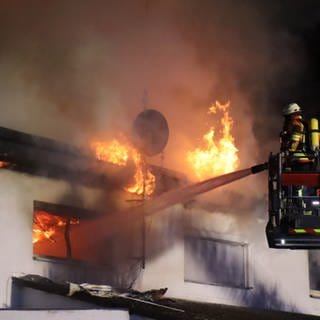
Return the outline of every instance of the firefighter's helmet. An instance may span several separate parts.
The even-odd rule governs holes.
[[[282,112],[283,116],[287,116],[289,115],[301,113],[301,107],[296,103],[292,103],[288,105],[283,108]]]

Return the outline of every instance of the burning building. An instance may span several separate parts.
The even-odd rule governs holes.
[[[8,201],[4,204],[11,213],[2,221],[8,225],[8,232],[18,235],[11,241],[6,254],[9,261],[8,267],[23,265],[27,268],[23,272],[45,276],[55,281],[64,281],[100,283],[108,283],[120,288],[127,288],[134,282],[145,267],[146,259],[146,222],[142,211],[130,217],[132,209],[143,202],[149,197],[156,195],[185,183],[185,179],[171,171],[155,166],[148,166],[142,160],[142,156],[129,144],[119,144],[116,140],[104,144],[94,141],[86,151],[57,141],[1,127],[1,170],[3,181],[7,181]],[[17,288],[8,286],[6,290],[2,291],[3,306],[14,308],[32,308],[32,303]],[[21,215],[21,210],[26,212],[20,219],[21,224],[14,226],[14,222]],[[25,250],[25,245],[30,255],[18,254],[19,250]],[[47,304],[42,301],[36,308],[43,308]],[[19,261],[10,258],[10,254],[19,257]],[[3,272],[4,279],[8,279],[8,274]],[[50,307],[62,307],[59,303]],[[14,203],[18,205],[14,208],[10,205]],[[3,234],[3,241],[8,234]],[[30,236],[29,242],[24,241]],[[19,201],[14,200],[19,197]]]
[[[39,295],[32,290],[57,290],[46,282],[36,282],[34,289],[26,289],[38,276],[20,277],[19,273],[36,274],[57,283],[98,283],[129,290],[133,288],[141,292],[152,288],[167,287],[170,297],[190,300],[309,313],[315,313],[318,293],[316,268],[318,259],[316,253],[298,252],[276,252],[267,248],[264,232],[266,219],[259,214],[243,226],[239,218],[226,212],[223,201],[211,203],[207,197],[194,197],[225,183],[216,178],[210,187],[203,182],[191,185],[185,176],[159,166],[147,164],[142,154],[125,138],[114,139],[108,142],[92,141],[87,149],[81,149],[58,141],[0,127],[2,219],[3,230],[1,234],[6,262],[2,267],[1,280],[2,286],[1,297],[3,306],[15,309],[30,308],[93,307],[54,299],[49,303],[46,294]],[[234,171],[240,163],[232,134],[232,120],[228,113],[229,104],[215,103],[208,112],[216,112],[215,107],[222,111],[220,137],[216,128],[211,127],[204,137],[202,146],[186,154],[186,161],[193,165],[200,178]],[[241,198],[227,189],[222,189],[222,193],[216,190],[218,197],[235,198],[240,215],[244,209]],[[303,270],[310,278],[309,287],[305,277],[299,283],[290,281],[291,277]],[[241,170],[234,178],[232,173],[228,182],[250,175],[251,170]],[[304,288],[299,295],[290,290],[297,285]],[[171,312],[185,312],[172,306],[167,306]],[[219,164],[208,172],[209,162]],[[216,197],[212,191],[209,197]],[[147,312],[140,315],[153,315]],[[255,210],[261,210],[260,204]]]
[[[0,11],[1,38],[0,63],[1,98],[0,141],[0,216],[2,252],[0,280],[0,306],[7,309],[40,308],[83,308],[65,297],[70,292],[55,286],[56,282],[99,284],[145,292],[155,288],[168,288],[166,296],[177,300],[181,299],[236,306],[262,308],[313,314],[319,314],[319,257],[317,251],[277,251],[268,248],[264,230],[267,222],[266,176],[248,178],[204,195],[201,180],[229,173],[265,160],[269,152],[278,148],[279,110],[270,107],[281,105],[269,99],[270,88],[284,88],[288,80],[297,77],[300,60],[291,52],[298,52],[297,45],[290,36],[275,28],[277,16],[270,8],[254,1],[244,1],[238,6],[232,1],[123,1],[71,1],[43,3],[37,0],[30,5],[21,1],[3,4]],[[163,155],[151,158],[155,152],[119,133],[131,129],[132,121],[141,108],[140,95],[146,86],[170,125],[170,139]],[[41,276],[62,299],[27,289],[27,280],[20,277],[21,273]],[[191,181],[200,181],[196,189],[185,189]],[[138,132],[152,141],[153,135],[146,134],[144,129]],[[221,103],[210,103],[219,98]],[[116,304],[126,309],[127,305]]]

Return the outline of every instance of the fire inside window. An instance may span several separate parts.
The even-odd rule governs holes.
[[[33,254],[34,258],[43,258],[73,260],[89,262],[97,264],[104,264],[105,259],[99,249],[101,249],[101,238],[95,233],[96,214],[92,211],[86,210],[69,206],[46,203],[47,202],[34,201],[33,226]]]

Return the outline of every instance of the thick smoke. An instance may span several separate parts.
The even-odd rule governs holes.
[[[234,121],[234,135],[240,158],[240,167],[244,168],[266,160],[270,152],[278,150],[278,136],[281,126],[281,105],[291,101],[295,95],[288,89],[305,67],[304,55],[297,37],[289,30],[296,20],[300,29],[315,20],[315,13],[310,20],[303,18],[297,1],[266,2],[251,0],[238,1],[188,0],[108,0],[70,0],[64,1],[12,0],[2,2],[0,10],[0,97],[1,109],[0,126],[6,127],[86,146],[92,138],[112,138],[121,131],[130,133],[134,119],[143,108],[144,90],[148,91],[148,106],[163,113],[169,123],[170,135],[162,163],[159,156],[147,160],[190,175],[185,159],[186,152],[198,145],[202,136],[211,125],[207,112],[211,104],[217,100],[221,102],[231,101],[230,113]],[[173,242],[182,237],[184,227],[196,228],[211,227],[231,233],[240,227],[234,221],[235,216],[246,225],[252,215],[266,217],[266,176],[262,174],[224,187],[183,206],[190,208],[191,218],[181,217],[181,208],[147,224],[147,228],[154,228],[148,256],[154,257],[173,246]],[[119,196],[111,194],[109,200],[105,197],[96,206],[117,211]],[[123,234],[131,222],[128,218],[126,223],[102,225],[102,236],[117,225],[118,232]],[[312,1],[303,1],[303,12],[310,13]],[[167,226],[165,237],[163,227],[166,222]],[[123,242],[131,243],[124,235]]]
[[[169,142],[164,153],[163,166],[187,173],[185,153],[199,144],[202,135],[210,125],[207,110],[216,99],[222,103],[231,100],[231,115],[235,121],[234,134],[240,157],[240,167],[244,168],[266,160],[270,151],[276,152],[278,147],[278,135],[281,125],[281,105],[275,104],[276,98],[282,90],[291,102],[288,88],[303,69],[303,54],[300,44],[282,21],[285,12],[279,2],[265,3],[254,1],[170,0],[160,1],[144,0],[124,1],[76,0],[44,2],[39,0],[2,2],[0,12],[0,94],[1,112],[0,125],[85,146],[93,138],[101,137],[108,138],[114,137],[119,131],[130,132],[135,117],[143,108],[143,91],[148,90],[148,107],[156,108],[166,116],[170,129]],[[264,199],[265,188],[262,181],[255,177],[235,185],[223,203],[228,204],[230,199],[237,199],[245,211],[252,211],[254,206],[245,202],[246,197]],[[289,7],[297,7],[296,2],[290,1]],[[210,211],[213,205],[205,204],[206,210]],[[151,162],[161,161],[156,156]]]
[[[277,3],[265,4],[254,1],[216,1],[170,0],[157,2],[149,0],[123,1],[73,0],[44,3],[38,0],[5,2],[0,9],[0,85],[1,116],[0,125],[87,146],[89,140],[96,137],[112,138],[120,131],[130,132],[135,117],[142,109],[143,91],[148,90],[148,106],[157,109],[166,116],[170,129],[169,141],[164,154],[163,165],[172,169],[188,172],[185,159],[186,152],[198,145],[202,135],[212,125],[206,111],[215,100],[231,101],[231,115],[235,121],[234,134],[239,151],[241,169],[267,159],[269,151],[276,151],[281,124],[280,105],[273,105],[273,90],[286,87],[301,72],[302,56],[299,44],[282,21],[284,14],[283,7]],[[298,7],[291,2],[286,8]],[[159,162],[158,156],[150,162]],[[299,25],[303,25],[303,21],[299,18]]]
[[[185,152],[196,145],[208,126],[207,108],[216,100],[224,101],[231,100],[232,115],[235,120],[234,130],[240,153],[242,167],[265,158],[277,139],[277,132],[281,122],[278,108],[270,106],[270,86],[276,87],[286,76],[286,80],[295,75],[297,68],[296,44],[286,33],[277,34],[271,16],[277,11],[274,5],[263,5],[253,1],[244,1],[236,4],[232,1],[131,1],[58,1],[47,3],[35,0],[30,2],[18,1],[3,4],[1,9],[0,60],[1,102],[2,106],[1,125],[60,139],[79,144],[86,144],[88,139],[97,136],[113,137],[118,130],[130,131],[133,120],[142,109],[143,90],[147,88],[149,95],[149,106],[156,108],[168,118],[171,136],[165,154],[165,165],[180,169],[185,163]]]

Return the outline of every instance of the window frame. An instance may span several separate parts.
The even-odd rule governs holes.
[[[311,298],[314,298],[319,299],[320,297],[320,285],[318,289],[312,286],[312,280],[314,280],[314,273],[317,272],[317,277],[319,280],[320,283],[320,273],[319,268],[316,267],[320,265],[320,262],[320,250],[308,250],[308,268],[309,288],[309,294]],[[319,256],[319,258],[316,260],[319,260],[319,264],[316,265],[312,264],[312,259],[311,255],[317,253]]]
[[[184,247],[184,282],[195,283],[197,284],[208,285],[231,288],[244,289],[251,289],[249,275],[249,244],[245,242],[240,242],[234,241],[218,238],[212,237],[194,236],[187,235],[189,236],[185,236]],[[242,248],[242,263],[243,269],[242,280],[242,284],[240,285],[230,283],[222,282],[224,281],[218,282],[204,281],[200,280],[188,279],[186,272],[186,241],[191,240],[189,239],[194,239],[200,241],[205,241],[214,242],[220,244],[228,245],[236,247]]]
[[[33,219],[36,211],[43,211],[54,216],[58,216],[66,218],[84,220],[90,220],[98,217],[101,213],[97,211],[82,208],[74,206],[56,203],[51,203],[43,201],[35,200],[33,202],[33,211],[32,215]],[[64,256],[58,256],[50,255],[38,254],[34,252],[34,243],[32,246],[32,256],[33,260],[39,261],[54,262],[58,263],[79,264],[87,265],[88,263],[84,260],[80,260],[72,256],[68,257],[68,255]],[[68,236],[68,242],[65,238],[65,247],[67,253],[67,246],[72,246],[70,238],[70,230],[69,228],[67,238]]]

